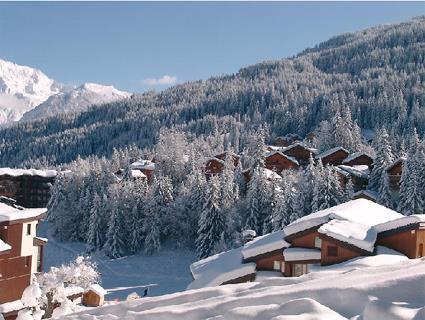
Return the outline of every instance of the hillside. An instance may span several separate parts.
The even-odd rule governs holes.
[[[318,319],[338,320],[349,319],[375,320],[380,319],[415,320],[423,319],[425,312],[424,306],[425,260],[421,259],[395,262],[394,258],[387,264],[384,260],[392,255],[388,254],[377,264],[376,257],[363,258],[346,264],[332,266],[321,272],[315,272],[296,278],[274,278],[267,276],[259,279],[255,282],[192,290],[151,298],[145,298],[111,305],[66,316],[62,319],[209,319],[254,319],[258,320],[299,319],[309,320]]]
[[[363,129],[374,129],[385,125],[389,130],[394,148],[399,151],[401,139],[416,127],[420,134],[425,133],[425,92],[424,88],[425,74],[425,18],[418,18],[402,24],[373,28],[355,33],[338,36],[311,49],[306,50],[295,57],[274,61],[264,62],[244,68],[235,74],[182,84],[159,93],[151,92],[134,96],[127,100],[93,107],[89,111],[54,117],[31,123],[23,123],[0,131],[0,164],[4,166],[19,165],[29,159],[44,157],[53,164],[68,163],[79,155],[84,156],[92,155],[109,156],[114,148],[120,148],[130,144],[150,148],[155,144],[160,129],[174,128],[199,136],[207,136],[228,133],[234,149],[239,151],[238,138],[262,123],[268,123],[272,137],[289,133],[304,135],[317,128],[320,122],[328,119],[341,109],[349,108],[353,117]]]

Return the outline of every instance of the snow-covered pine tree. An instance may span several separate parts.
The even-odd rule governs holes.
[[[378,192],[378,197],[377,201],[378,203],[391,209],[393,209],[394,205],[394,203],[390,187],[388,174],[384,170],[382,174],[385,175],[382,177],[383,183],[380,188]]]
[[[118,207],[114,207],[111,212],[111,216],[109,218],[108,226],[108,230],[106,236],[106,242],[104,248],[105,252],[107,256],[113,259],[123,257],[126,253],[127,250],[126,245],[127,231],[125,227],[125,223],[123,218],[119,211]]]
[[[160,250],[161,246],[160,231],[161,222],[159,218],[158,211],[152,208],[153,209],[149,209],[144,220],[144,228],[146,235],[145,234],[144,247],[145,253],[150,255]]]
[[[103,214],[104,212],[104,206],[103,199],[95,192],[93,199],[92,207],[90,210],[90,217],[88,229],[87,242],[87,248],[88,252],[93,252],[97,250],[101,250],[104,244],[105,240],[105,233],[106,233]]]
[[[198,229],[198,236],[196,241],[196,245],[199,258],[204,258],[209,256],[214,253],[214,249],[220,240],[225,230],[225,219],[219,206],[220,204],[220,198],[219,181],[217,176],[212,176],[209,181],[207,191],[206,200],[200,217]]]
[[[374,144],[376,155],[373,168],[371,172],[368,188],[374,191],[378,191],[384,182],[382,179],[383,175],[382,174],[386,169],[394,160],[392,151],[391,146],[389,140],[389,135],[384,127],[376,132],[373,144]]]
[[[345,186],[344,195],[344,202],[352,200],[354,195],[354,185],[352,180],[350,176]]]
[[[324,169],[322,174],[320,174],[322,180],[317,180],[314,191],[314,211],[322,210],[342,203],[344,196],[339,180],[338,176],[334,168],[328,165]]]

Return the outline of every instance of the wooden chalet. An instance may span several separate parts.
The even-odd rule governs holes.
[[[151,183],[153,180],[153,178],[155,170],[155,163],[154,161],[146,160],[140,160],[130,164],[129,168],[131,173],[132,178],[144,178],[146,177],[148,183]],[[137,173],[137,171],[141,172],[143,175]]]
[[[342,161],[342,164],[348,166],[352,166],[352,167],[356,166],[360,166],[364,165],[368,166],[369,169],[371,169],[373,164],[374,160],[372,157],[367,154],[363,152],[357,152],[352,154],[351,154],[346,158]]]
[[[25,209],[18,207],[9,206],[0,202],[0,311],[7,320],[15,318],[19,309],[21,296],[26,287],[29,286],[32,280],[32,275],[42,271],[43,265],[43,247],[48,240],[36,236],[36,230],[38,222],[46,212],[46,209]]]
[[[376,229],[378,233],[378,237],[377,244],[391,248],[404,254],[409,258],[412,259],[420,258],[425,256],[425,214],[420,215],[404,216],[402,218],[378,225]]]
[[[300,166],[308,165],[310,156],[311,155],[314,157],[317,151],[316,149],[308,147],[305,145],[301,143],[296,143],[294,144],[289,146],[283,149],[282,152],[286,155],[296,159]]]
[[[359,166],[353,167],[342,165],[340,165],[336,167],[335,166],[342,188],[345,188],[348,181],[351,179],[355,192],[366,189],[368,184],[369,176],[369,170],[367,166]]]
[[[233,164],[235,168],[239,165],[240,157],[232,152],[225,151],[225,152],[219,154],[208,160],[205,165],[205,174],[207,179],[214,175],[219,174],[223,171],[226,158],[231,157],[233,161]]]
[[[321,153],[315,157],[317,158],[315,159],[321,160],[323,164],[324,165],[328,165],[327,164],[336,166],[337,165],[341,165],[344,159],[345,159],[349,156],[349,152],[345,149],[341,147],[336,147]]]
[[[265,152],[264,156],[265,158],[264,163],[266,168],[280,174],[282,171],[290,169],[297,169],[299,168],[299,164],[297,160],[290,156],[286,155],[279,151],[267,151],[269,152]]]
[[[388,166],[386,170],[388,175],[390,187],[391,191],[398,194],[398,193],[400,189],[400,182],[403,169],[403,165],[406,159],[407,158],[400,158],[396,160],[389,166]]]
[[[353,198],[354,199],[365,199],[370,201],[377,202],[378,194],[375,192],[371,190],[367,190],[360,190],[354,193]]]
[[[18,205],[28,208],[42,208],[47,206],[51,196],[51,188],[55,181],[57,173],[55,170],[16,169],[6,168],[0,168],[0,196],[3,196],[15,199]]]
[[[425,215],[404,216],[390,209],[365,199],[356,199],[303,217],[288,225],[282,230],[265,235],[248,242],[242,247],[204,259],[191,265],[191,269],[194,280],[189,289],[233,283],[252,281],[260,271],[274,271],[286,277],[300,276],[309,272],[314,268],[340,263],[354,258],[373,255],[377,254],[377,246],[384,246],[402,253],[411,258],[420,258],[425,256]]]
[[[83,296],[82,301],[85,306],[92,307],[97,307],[102,306],[104,302],[104,298],[107,293],[107,291],[98,284],[93,284],[85,291],[84,292]]]

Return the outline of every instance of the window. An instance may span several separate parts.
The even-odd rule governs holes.
[[[338,250],[337,246],[328,246],[327,249],[327,256],[332,257],[337,257],[338,255]]]
[[[276,270],[278,270],[279,272],[281,265],[280,261],[274,261],[273,265],[273,269]]]
[[[30,223],[28,224],[27,225],[27,235],[31,235],[31,223]]]
[[[292,270],[292,275],[293,277],[297,277],[308,273],[308,265],[306,264],[294,264]]]
[[[322,241],[319,237],[315,237],[315,247],[319,249],[321,249]]]

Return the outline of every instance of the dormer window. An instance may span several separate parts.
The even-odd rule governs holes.
[[[31,235],[31,223],[28,223],[27,226],[27,235]]]
[[[322,239],[321,241],[320,237],[315,237],[315,248],[321,249],[322,243]]]

